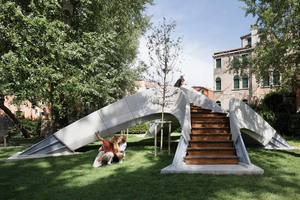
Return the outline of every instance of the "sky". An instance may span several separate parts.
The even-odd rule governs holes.
[[[241,9],[243,3],[237,0],[154,0],[155,6],[148,6],[147,15],[152,16],[151,20],[155,26],[162,22],[164,17],[168,20],[175,21],[177,25],[173,37],[184,36],[181,45],[183,50],[182,57],[182,65],[180,66],[182,73],[185,77],[185,81],[188,86],[201,86],[213,89],[213,53],[225,50],[233,49],[242,47],[240,37],[250,33],[250,26],[257,21],[251,15],[245,17],[245,11]],[[147,40],[145,36],[140,39],[140,58],[147,63],[149,59],[147,55]],[[181,74],[175,74],[170,83],[174,84]],[[148,31],[145,35],[149,35],[152,31]]]

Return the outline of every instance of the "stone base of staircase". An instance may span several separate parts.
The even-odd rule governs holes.
[[[170,173],[189,173],[210,174],[218,175],[227,174],[233,174],[237,175],[250,174],[263,174],[264,170],[252,164],[250,165],[246,165],[242,163],[240,163],[237,165],[186,165],[186,163],[182,163],[182,164],[175,166],[170,165],[166,167],[161,170],[161,174]]]

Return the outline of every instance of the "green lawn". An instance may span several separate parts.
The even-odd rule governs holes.
[[[14,147],[0,148],[0,199],[106,199],[173,199],[268,199],[300,199],[300,150],[267,150],[256,148],[248,148],[249,157],[253,163],[264,169],[265,173],[261,175],[212,175],[190,174],[160,174],[161,169],[171,164],[177,143],[172,142],[172,155],[167,156],[166,145],[163,155],[154,156],[153,138],[147,139],[129,136],[126,158],[122,164],[115,164],[94,169],[92,163],[97,153],[99,142],[88,145],[81,149],[82,154],[76,155],[28,160],[4,163],[7,158],[15,153],[23,150],[28,147]],[[300,141],[289,137],[289,142],[294,145],[299,145]],[[178,139],[177,134],[172,140]]]

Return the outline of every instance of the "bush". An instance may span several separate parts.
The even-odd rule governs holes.
[[[287,97],[293,97],[294,95],[290,96],[288,95],[292,95],[282,91],[274,91],[276,92],[271,92],[265,95],[260,104],[252,107],[258,114],[262,117],[277,131],[281,134],[288,136],[294,136],[296,135],[300,136],[299,132],[300,126],[299,127],[300,119],[299,114],[290,114],[294,111],[292,103]]]
[[[40,120],[36,121],[29,120],[23,119],[20,120],[20,121],[25,128],[29,133],[30,135],[35,136],[39,136],[40,134],[41,125],[41,121]],[[19,134],[17,133],[21,132],[16,124],[13,121],[12,125],[12,129],[10,130],[11,134],[12,135]]]
[[[128,132],[132,134],[140,134],[145,133],[147,132],[149,128],[147,124],[146,123],[142,123],[142,124],[137,125],[130,128],[129,128]]]
[[[274,127],[275,123],[276,125],[277,118],[274,112],[270,110],[257,110],[256,112],[265,120],[272,126]]]
[[[300,114],[295,114],[291,115],[288,122],[288,127],[290,133],[291,131],[291,135],[294,136],[300,137]]]
[[[271,92],[267,94],[266,94],[264,98],[262,99],[262,103],[266,105],[268,108],[269,109],[273,111],[277,111],[279,106],[283,103],[284,98],[282,93],[278,92]]]
[[[288,126],[289,122],[290,114],[288,113],[276,113],[276,121],[274,125],[273,124],[273,128],[281,134],[283,135],[287,135],[288,136],[292,134],[289,130]]]

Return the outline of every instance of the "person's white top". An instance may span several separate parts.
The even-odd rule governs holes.
[[[127,146],[127,143],[125,142],[120,144],[119,143],[119,147],[123,154],[123,158],[125,155],[125,150]]]

